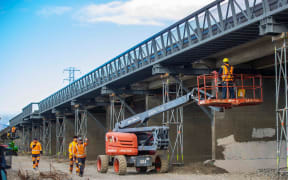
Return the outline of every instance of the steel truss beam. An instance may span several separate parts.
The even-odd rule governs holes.
[[[67,148],[65,144],[66,143],[65,132],[66,129],[65,124],[65,116],[61,116],[57,115],[56,118],[56,154],[58,158],[65,157],[66,157],[66,150]]]

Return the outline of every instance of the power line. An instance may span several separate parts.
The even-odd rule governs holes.
[[[75,72],[82,72],[80,70],[75,68],[76,67],[69,67],[65,69],[64,68],[63,73],[66,72],[68,72],[68,78],[65,78],[64,81],[68,81],[70,85],[75,79]]]

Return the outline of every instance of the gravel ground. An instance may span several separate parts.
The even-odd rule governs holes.
[[[276,180],[288,179],[288,176],[279,176],[276,174],[274,169],[260,169],[256,171],[252,172],[238,172],[229,173],[224,169],[210,165],[205,165],[202,163],[194,163],[188,164],[183,167],[176,167],[172,169],[169,173],[163,174],[157,174],[153,169],[149,169],[146,174],[137,174],[134,168],[128,168],[128,173],[124,176],[119,176],[114,173],[112,167],[108,170],[107,174],[103,174],[97,173],[96,169],[96,165],[95,161],[88,161],[86,165],[84,177],[82,178],[76,176],[74,171],[72,175],[69,175],[69,179],[73,180],[80,179],[87,179],[91,180],[93,179],[110,180],[114,179],[118,180],[131,180],[135,180],[137,177],[137,180],[175,180],[173,179],[182,180],[188,180],[192,179],[199,180],[228,180],[232,179],[241,180],[251,179],[259,180],[263,180],[278,179]],[[12,169],[8,170],[8,180],[16,180],[20,179],[17,174],[20,168],[27,170],[32,170],[32,162],[30,156],[18,156],[13,158]],[[51,167],[50,163],[55,169],[68,174],[69,161],[61,161],[53,159],[49,159],[46,157],[41,157],[39,168],[40,172],[49,172]]]

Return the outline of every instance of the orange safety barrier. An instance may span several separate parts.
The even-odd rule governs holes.
[[[212,106],[228,108],[239,106],[255,105],[259,104],[263,102],[262,79],[262,75],[238,74],[233,74],[233,80],[228,83],[223,84],[221,77],[216,71],[211,74],[207,75],[201,75],[197,77],[198,91],[198,104],[204,106]],[[235,98],[230,98],[229,88],[233,88]],[[221,98],[223,88],[226,89],[226,99]]]

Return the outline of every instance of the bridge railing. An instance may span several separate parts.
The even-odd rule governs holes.
[[[287,0],[217,0],[179,21],[121,54],[108,62],[99,67],[50,96],[40,102],[39,107],[41,113],[60,105],[80,96],[103,86],[111,82],[121,78],[139,70],[146,68],[169,58],[173,55],[177,55],[186,50],[197,46],[236,30],[250,23],[256,22],[265,17],[270,15],[275,11],[287,8]]]
[[[38,103],[32,102],[34,103],[31,103],[26,106],[22,109],[23,117],[24,118],[28,117],[33,114],[35,113],[39,113],[39,103]]]
[[[16,125],[21,123],[23,119],[23,113],[21,113],[19,114],[14,117],[9,121],[11,127],[12,126],[16,126]]]

